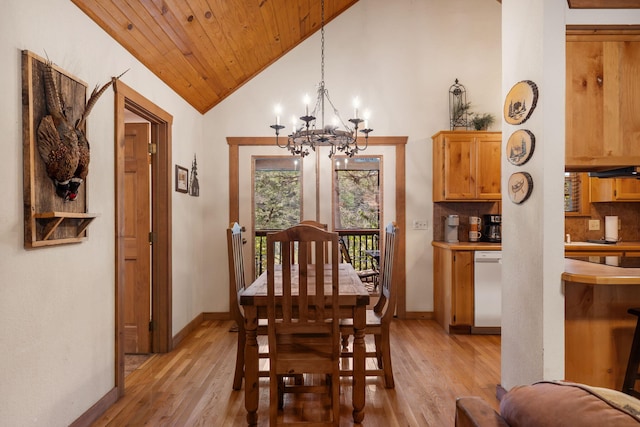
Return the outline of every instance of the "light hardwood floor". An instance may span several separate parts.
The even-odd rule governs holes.
[[[484,335],[447,335],[438,324],[431,320],[393,320],[391,328],[392,356],[396,389],[385,389],[382,378],[370,377],[367,381],[364,426],[441,427],[454,425],[455,397],[473,395],[481,396],[497,410],[499,403],[495,396],[496,386],[500,380],[500,337]],[[230,332],[232,321],[206,321],[169,354],[155,355],[126,378],[126,395],[116,402],[93,426],[246,426],[246,413],[244,409],[244,383],[241,391],[233,391],[232,386],[237,332]],[[352,426],[350,378],[342,378],[340,426]],[[260,380],[259,426],[268,426],[268,377]]]

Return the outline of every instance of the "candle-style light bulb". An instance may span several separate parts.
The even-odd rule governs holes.
[[[363,115],[364,121],[364,129],[369,129],[369,125],[370,111],[366,109]]]
[[[305,105],[305,116],[309,116],[309,108],[310,98],[308,94],[305,94],[303,101]]]
[[[357,119],[358,119],[358,111],[360,104],[359,98],[357,97],[355,97],[353,102],[354,112],[354,118]]]
[[[276,125],[280,125],[280,115],[282,112],[282,108],[280,104],[276,104],[274,108],[274,111],[276,115]]]
[[[295,134],[296,130],[296,121],[297,121],[296,117],[292,115],[291,119],[292,129],[292,134]]]

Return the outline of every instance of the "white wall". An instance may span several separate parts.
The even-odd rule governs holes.
[[[174,116],[173,137],[173,160],[190,168],[194,153],[199,153],[199,167],[205,171],[211,164],[202,154],[202,117],[140,64],[68,0],[4,0],[0,22],[0,56],[4,59],[0,74],[0,118],[2,157],[0,180],[3,184],[3,201],[0,206],[0,340],[3,344],[0,350],[0,424],[4,426],[67,426],[106,394],[114,385],[114,124],[113,90],[108,90],[97,103],[88,120],[88,132],[92,153],[88,184],[90,211],[101,214],[89,228],[89,240],[79,244],[28,250],[23,249],[21,50],[26,49],[51,60],[69,73],[87,82],[91,89],[130,68],[122,81]],[[173,240],[174,334],[207,308],[203,299],[202,262],[202,197],[195,198],[174,192],[173,203],[173,218],[190,218],[174,224]],[[202,195],[210,196],[211,189],[203,187]]]
[[[371,110],[370,126],[374,128],[373,135],[408,136],[407,155],[407,224],[412,224],[414,219],[427,219],[431,224],[432,212],[431,136],[441,129],[448,129],[448,91],[456,77],[466,86],[468,97],[477,112],[488,112],[501,117],[500,4],[494,0],[400,0],[392,2],[381,0],[361,0],[325,27],[325,82],[333,102],[345,119],[353,115],[352,100],[358,94],[363,105]],[[205,200],[206,217],[219,219],[205,230],[209,242],[222,241],[228,216],[227,159],[226,136],[272,136],[270,125],[274,122],[273,106],[279,102],[285,109],[283,122],[288,125],[291,114],[301,115],[303,94],[308,93],[313,96],[320,78],[320,37],[317,33],[286,55],[205,115],[205,127],[207,158],[216,160],[217,166],[212,180],[223,183],[216,198]],[[426,312],[433,311],[432,256],[432,227],[428,231],[405,229],[407,240],[407,311]],[[225,247],[212,245],[215,259],[225,259]],[[225,291],[226,284],[221,281],[208,290],[214,295]],[[212,311],[226,310],[228,302],[219,298]],[[207,276],[223,267],[213,263],[207,266]],[[499,123],[493,130],[500,130]]]
[[[513,131],[519,128],[529,128],[536,136],[536,147],[532,159],[524,167],[514,167],[503,156],[503,189],[511,173],[523,170],[532,173],[534,189],[530,199],[521,205],[514,205],[503,191],[503,304],[501,385],[507,389],[520,384],[526,384],[536,381],[564,378],[564,300],[560,276],[564,269],[562,236],[564,219],[561,185],[564,167],[565,43],[565,25],[584,24],[640,24],[640,10],[569,10],[567,4],[554,0],[502,0],[502,57],[502,91],[504,100],[510,88],[520,80],[529,79],[535,81],[540,91],[538,105],[528,122],[518,126],[503,125],[503,146]]]

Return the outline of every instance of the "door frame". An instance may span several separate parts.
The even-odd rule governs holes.
[[[171,248],[172,222],[171,210],[172,182],[171,132],[173,117],[119,80],[114,83],[115,97],[115,258],[115,385],[121,398],[124,394],[124,293],[125,271],[124,246],[125,242],[124,225],[124,184],[125,110],[128,110],[149,121],[151,128],[151,142],[156,145],[156,154],[151,156],[151,223],[154,240],[152,247],[151,270],[151,281],[152,305],[151,314],[153,327],[151,335],[151,351],[155,353],[164,353],[172,350],[172,254]]]
[[[396,196],[395,200],[396,210],[396,225],[402,230],[406,230],[406,145],[408,140],[408,136],[398,136],[394,137],[384,136],[368,137],[368,145],[395,146],[395,170]],[[239,220],[240,203],[239,198],[239,150],[240,146],[261,146],[276,145],[276,137],[227,137],[227,142],[229,146],[229,222],[233,223]],[[406,233],[400,233],[398,237],[396,256],[401,260],[398,264],[397,277],[397,302],[396,313],[398,318],[406,318],[406,266],[405,262],[406,256]],[[236,297],[230,293],[229,298],[231,305]]]

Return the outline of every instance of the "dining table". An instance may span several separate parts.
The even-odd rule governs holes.
[[[352,387],[353,421],[360,424],[364,418],[365,398],[365,342],[366,308],[369,303],[369,293],[350,263],[339,263],[339,289],[340,319],[353,319],[353,366]],[[259,319],[267,319],[267,273],[265,270],[256,280],[240,294],[240,303],[244,308],[246,337],[245,350],[245,405],[248,425],[257,425],[258,419],[257,414],[259,399],[259,351],[257,337],[257,330]],[[282,288],[282,265],[277,265],[274,272],[276,295],[281,294]],[[332,286],[330,273],[331,265],[325,265],[325,286]],[[298,267],[295,263],[291,268],[292,280],[292,290],[298,279],[297,271]],[[315,273],[315,268],[309,268],[309,277]]]

